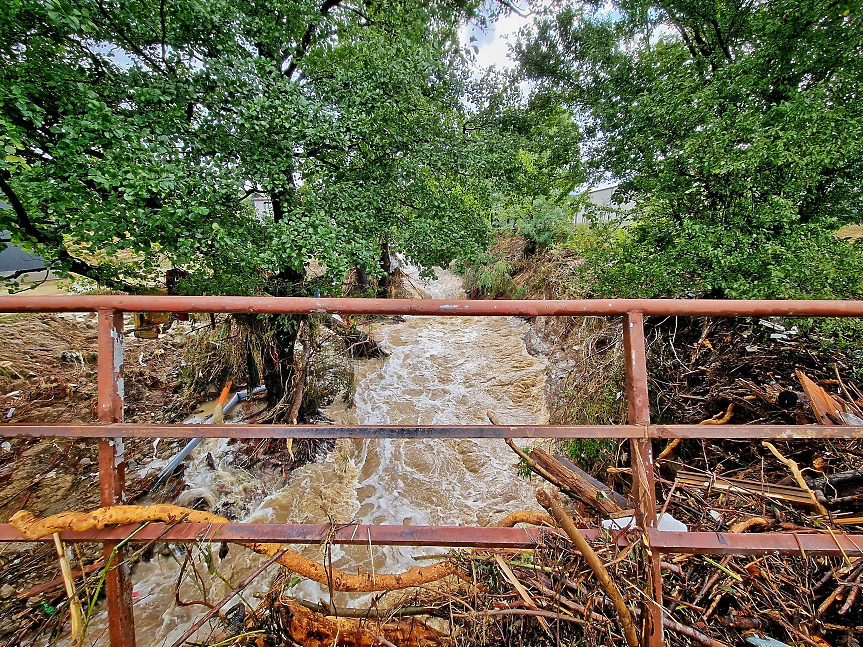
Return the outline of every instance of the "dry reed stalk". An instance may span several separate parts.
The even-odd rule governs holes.
[[[629,647],[638,647],[637,633],[632,615],[617,587],[614,583],[604,565],[596,553],[579,531],[569,516],[555,500],[546,491],[539,489],[536,495],[537,500],[541,506],[545,508],[576,546],[612,601],[622,624],[626,640]]]
[[[72,647],[80,647],[83,636],[83,610],[74,585],[74,579],[68,557],[66,553],[65,548],[57,532],[53,532],[53,536],[54,542],[58,556],[63,580],[69,601],[69,605],[71,620],[71,643]]]

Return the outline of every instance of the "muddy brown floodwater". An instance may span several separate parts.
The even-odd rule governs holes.
[[[413,440],[339,440],[324,457],[295,471],[287,485],[263,482],[233,466],[233,450],[225,440],[205,440],[193,455],[185,474],[192,495],[219,505],[232,497],[252,511],[242,519],[249,522],[491,525],[515,509],[537,509],[531,483],[516,477],[516,458],[502,440],[481,439]],[[541,424],[548,421],[544,398],[546,359],[527,353],[524,340],[529,324],[513,317],[407,317],[402,321],[377,324],[372,332],[392,355],[385,359],[359,363],[354,407],[336,404],[325,412],[339,424],[475,424],[487,422],[486,410],[494,411],[505,423]],[[134,570],[136,631],[139,645],[171,645],[206,608],[176,606],[174,590],[178,572],[177,556],[165,550],[150,562],[139,564]],[[331,546],[333,566],[351,571],[397,572],[428,561],[416,562],[417,555],[444,554],[441,548],[351,547]],[[213,548],[213,563],[223,577],[236,583],[263,561],[261,557],[236,546],[221,561]],[[462,298],[460,278],[440,270],[436,281],[411,280],[419,293],[430,298]],[[289,590],[289,594],[314,601],[329,596],[317,583],[302,581]],[[228,590],[200,565],[209,601],[220,599]],[[92,624],[88,642],[106,643],[104,611]],[[180,590],[182,600],[199,599],[205,594],[186,580]],[[265,589],[270,579],[265,574],[246,593],[245,598],[254,606],[254,594]],[[366,596],[338,593],[337,604],[362,605]],[[306,547],[304,555],[321,560],[321,547]],[[205,627],[198,638],[202,639],[212,630]]]

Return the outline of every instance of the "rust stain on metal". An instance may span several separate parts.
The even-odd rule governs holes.
[[[0,312],[79,312],[104,310],[154,312],[216,312],[275,313],[396,314],[494,316],[624,316],[631,312],[640,312],[647,316],[807,316],[863,317],[863,301],[819,300],[763,300],[757,301],[735,300],[669,299],[561,300],[512,300],[490,301],[420,299],[396,299],[268,297],[165,296],[161,295],[88,295],[34,296],[7,295],[0,298]]]
[[[514,300],[498,301],[336,298],[82,295],[58,296],[0,296],[0,312],[99,312],[98,425],[0,425],[0,436],[50,437],[55,436],[99,438],[100,492],[103,506],[122,502],[125,477],[121,439],[166,437],[307,438],[630,438],[637,515],[649,550],[648,563],[652,602],[646,606],[651,622],[647,635],[650,646],[662,645],[660,553],[759,555],[767,553],[863,556],[863,535],[808,533],[743,534],[659,531],[656,527],[656,504],[651,440],[679,438],[863,438],[863,426],[725,425],[718,427],[694,425],[650,425],[643,316],[808,316],[863,317],[863,301],[750,301],[622,299],[610,300]],[[123,423],[122,312],[314,313],[455,316],[623,316],[628,425],[548,426],[526,425],[336,426],[296,425],[132,425]],[[250,541],[314,544],[325,540],[343,544],[502,548],[535,548],[544,529],[429,526],[344,526],[334,529],[327,525],[236,524],[213,525],[181,523],[170,527],[155,523],[139,530],[137,539],[186,542],[205,540]],[[135,647],[131,611],[131,588],[125,569],[112,569],[107,581],[111,645]],[[78,533],[61,533],[64,542],[98,541],[104,543],[106,555],[139,526],[123,526]],[[24,540],[7,524],[0,524],[0,543]],[[600,537],[595,529],[582,531],[590,540]]]

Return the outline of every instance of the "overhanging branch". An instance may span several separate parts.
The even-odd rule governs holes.
[[[52,247],[55,251],[53,255],[58,263],[64,265],[69,271],[92,279],[110,288],[134,293],[140,291],[139,287],[112,276],[110,271],[71,255],[62,242],[62,237],[54,233],[48,234],[39,230],[31,220],[23,203],[17,194],[8,182],[10,176],[8,171],[1,171],[0,176],[0,188],[16,216],[18,227],[31,241]],[[32,270],[23,270],[22,274]]]

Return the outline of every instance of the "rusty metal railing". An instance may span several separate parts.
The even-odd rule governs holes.
[[[660,425],[650,424],[643,316],[804,316],[863,317],[863,301],[582,300],[562,301],[472,301],[226,297],[124,296],[0,296],[0,312],[98,312],[98,425],[1,425],[0,436],[99,438],[100,500],[104,506],[122,504],[125,476],[121,439],[134,437],[335,438],[629,438],[637,521],[648,549],[649,596],[644,633],[644,643],[656,647],[663,644],[661,553],[726,554],[756,554],[863,555],[863,536],[835,532],[738,534],[711,532],[671,532],[658,530],[652,440],[680,438],[774,438],[783,439],[863,437],[863,426],[739,425],[708,426],[688,425]],[[383,314],[453,316],[591,316],[623,317],[628,418],[627,425],[551,426],[523,425],[403,426],[232,425],[160,425],[123,423],[123,312],[147,312],[341,314]],[[169,526],[153,522],[145,527],[127,526],[60,534],[66,542],[94,541],[104,543],[106,556],[134,531],[136,541],[192,542],[213,539],[301,544],[332,543],[496,548],[505,547],[531,548],[537,544],[541,531],[532,529],[437,526],[350,526],[228,523],[217,528],[207,524],[181,523]],[[110,570],[106,581],[111,647],[134,647],[135,641],[128,565]],[[0,542],[25,541],[10,525],[0,523]],[[584,530],[587,538],[597,537],[597,530]]]

